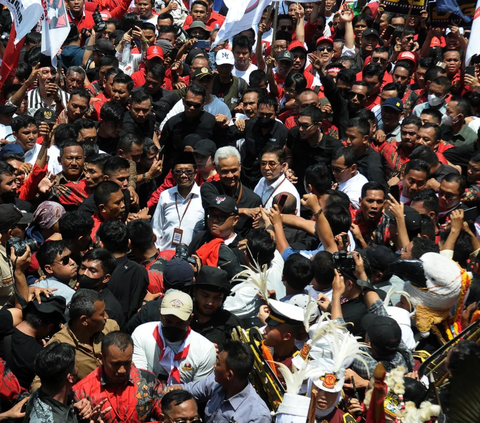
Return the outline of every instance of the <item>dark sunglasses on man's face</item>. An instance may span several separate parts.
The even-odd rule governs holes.
[[[192,107],[196,109],[198,109],[202,107],[202,104],[198,103],[193,103],[189,101],[185,101],[185,104],[188,108]]]
[[[349,99],[353,99],[353,98],[357,97],[359,101],[363,101],[366,98],[365,95],[356,93],[351,91],[349,91],[348,96],[349,94]]]
[[[68,265],[70,261],[70,255],[69,255],[62,257],[60,260],[59,264],[63,265],[64,266]]]
[[[280,26],[280,28],[279,29],[283,31],[292,31],[293,27],[291,26]]]
[[[333,51],[333,47],[329,45],[327,46],[319,46],[317,47],[317,51],[321,52],[325,50],[328,52],[332,52]]]

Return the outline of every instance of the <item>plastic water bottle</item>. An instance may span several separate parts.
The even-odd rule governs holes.
[[[124,45],[122,53],[122,64],[128,64],[130,60],[131,47],[131,43],[130,42],[126,42]]]

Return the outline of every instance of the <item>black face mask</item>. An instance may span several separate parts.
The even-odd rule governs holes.
[[[93,278],[89,277],[85,274],[79,276],[77,280],[81,289],[82,288],[92,289],[101,284],[103,278]]]
[[[163,335],[166,339],[167,340],[171,342],[177,342],[181,340],[182,340],[185,335],[186,331],[175,327],[166,327],[162,326],[162,331]]]
[[[8,192],[1,194],[1,196],[2,202],[7,204],[8,203],[13,204],[15,203],[16,195],[16,191],[10,191],[12,192]]]
[[[259,122],[261,127],[264,128],[268,128],[272,127],[275,121],[269,118],[264,117],[260,117],[262,118],[259,118]]]

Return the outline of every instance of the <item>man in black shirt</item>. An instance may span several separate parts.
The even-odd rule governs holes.
[[[282,148],[286,144],[288,133],[288,129],[280,122],[276,121],[276,117],[279,107],[277,99],[272,96],[265,96],[259,100],[257,117],[245,121],[245,129],[241,130],[234,125],[229,127],[232,138],[237,139],[245,138],[241,148],[240,147],[242,167],[241,177],[242,183],[248,187],[253,189],[262,177],[260,170],[260,154],[267,145],[274,145]]]
[[[60,323],[65,323],[64,315],[66,307],[66,299],[60,296],[51,296],[48,298],[42,294],[40,304],[36,298],[29,302],[23,312],[25,318],[19,325],[15,327],[10,335],[4,338],[4,357],[7,363],[19,381],[20,385],[24,388],[28,390],[35,376],[34,362],[37,355],[43,348],[42,340],[60,328]]]
[[[305,170],[312,165],[318,163],[330,164],[333,151],[342,145],[340,141],[326,134],[322,133],[321,128],[323,118],[323,114],[316,106],[308,106],[301,111],[298,118],[298,125],[292,128],[289,133],[286,145],[287,157],[290,167],[298,178],[297,188],[300,194],[304,194],[305,190],[303,184]]]
[[[128,237],[126,225],[121,222],[116,220],[102,223],[96,235],[100,240],[100,245],[112,254],[116,260],[116,268],[112,273],[107,286],[120,303],[122,307],[125,320],[129,320],[137,311],[141,306],[143,300],[147,292],[148,280],[148,273],[145,268],[127,258],[128,244]]]
[[[101,120],[98,126],[97,139],[98,148],[109,154],[115,155],[118,142],[121,130],[122,130],[124,118],[124,109],[122,105],[109,101],[102,106],[100,113],[100,118]]]
[[[142,89],[152,97],[152,106],[155,113],[156,122],[161,123],[165,118],[168,112],[178,100],[178,96],[173,96],[171,102],[167,101],[168,94],[172,93],[160,87],[164,84],[165,69],[160,63],[151,64],[149,63],[145,78],[145,82],[143,87],[135,89],[134,92]]]
[[[122,326],[124,319],[122,307],[119,302],[108,288],[107,285],[116,267],[116,263],[115,259],[107,250],[96,248],[87,252],[83,257],[82,263],[78,272],[78,282],[79,288],[83,288],[92,289],[99,292],[105,303],[105,309],[109,317],[117,322],[119,326]]]
[[[370,125],[367,119],[357,117],[350,120],[347,125],[346,136],[346,143],[348,147],[352,148],[357,160],[357,170],[370,181],[374,181],[379,182],[386,186],[387,184],[381,158],[379,154],[370,147]]]
[[[262,203],[260,197],[240,182],[240,175],[242,167],[239,151],[234,147],[221,147],[215,154],[214,161],[219,177],[219,181],[215,181],[204,183],[201,187],[202,206],[206,210],[212,205],[216,204],[216,198],[220,195],[227,195],[235,199],[238,207],[238,221],[235,226],[235,231],[244,235],[251,229],[253,221],[260,211],[259,207]]]
[[[183,141],[186,136],[192,133],[200,135],[202,139],[210,139],[214,141],[218,147],[226,144],[227,134],[227,129],[217,124],[214,116],[207,112],[203,111],[206,97],[206,89],[197,85],[191,84],[188,88],[184,99],[183,100],[185,111],[178,114],[169,119],[163,128],[160,141],[160,144],[165,147],[164,152],[165,162],[164,167],[167,171],[171,168],[177,154],[183,151]]]
[[[124,133],[132,133],[142,137],[153,138],[156,120],[152,112],[152,99],[149,94],[142,90],[137,90],[133,92],[129,102],[128,110],[125,114],[123,128]]]

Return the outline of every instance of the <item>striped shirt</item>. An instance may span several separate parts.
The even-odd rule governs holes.
[[[28,114],[32,116],[41,108],[48,108],[52,110],[52,111],[56,111],[56,103],[54,102],[49,106],[42,98],[40,92],[40,88],[35,88],[37,89],[32,90],[27,93],[28,105]],[[61,89],[59,88],[60,95],[61,97],[62,103],[65,109],[67,108],[67,103],[69,99],[69,94]]]

